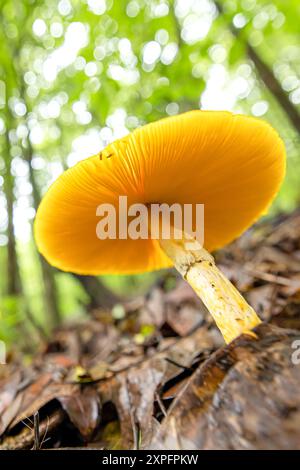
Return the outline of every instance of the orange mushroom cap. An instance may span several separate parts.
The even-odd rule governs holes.
[[[109,239],[101,240],[96,236],[96,228],[99,218],[96,214],[96,208],[102,203],[111,203],[118,209],[119,196],[128,196],[128,205],[135,203],[205,204],[205,248],[210,251],[221,247],[236,238],[268,209],[279,188],[285,174],[285,150],[282,140],[269,124],[258,119],[224,112],[197,110],[160,120],[137,129],[127,136],[110,145],[101,153],[80,162],[60,176],[47,192],[38,210],[35,222],[35,236],[38,248],[48,262],[62,270],[82,274],[120,274],[144,272],[170,267],[171,263],[156,240]]]

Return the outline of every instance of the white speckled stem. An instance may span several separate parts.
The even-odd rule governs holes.
[[[162,248],[168,256],[173,261],[176,268],[183,277],[191,286],[206,306],[213,317],[227,344],[242,333],[251,333],[252,328],[258,325],[261,321],[253,309],[246,301],[238,291],[217,267],[213,258],[197,241],[193,241],[193,246],[191,250],[191,241],[187,237],[182,240],[160,240],[160,244]]]

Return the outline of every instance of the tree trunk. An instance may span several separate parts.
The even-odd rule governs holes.
[[[297,132],[300,134],[300,115],[296,107],[292,103],[289,98],[288,94],[283,90],[279,82],[274,75],[271,69],[259,56],[255,50],[251,45],[247,44],[247,49],[248,57],[252,60],[261,79],[267,88],[273,95],[287,115],[291,123]]]
[[[85,290],[88,295],[90,299],[90,308],[95,308],[100,307],[109,309],[113,307],[120,299],[108,289],[103,284],[97,277],[91,276],[75,275],[74,273],[74,277],[78,280]]]
[[[7,253],[7,287],[6,285],[7,294],[11,296],[17,296],[21,294],[21,285],[20,281],[15,237],[13,220],[14,204],[14,179],[11,173],[9,148],[10,149],[8,133],[7,130],[5,137],[5,152],[4,156],[5,170],[4,189],[7,205],[7,215],[8,219],[7,234],[8,238]]]
[[[44,284],[45,300],[46,308],[47,308],[49,327],[54,328],[59,325],[61,318],[60,319],[59,303],[58,294],[56,285],[55,281],[54,270],[40,254],[39,255],[40,262]],[[28,145],[27,153],[25,157],[28,163],[29,167],[29,178],[32,186],[33,204],[36,211],[38,207],[40,202],[40,193],[34,172],[31,164],[33,151],[29,138],[27,140],[27,147]]]

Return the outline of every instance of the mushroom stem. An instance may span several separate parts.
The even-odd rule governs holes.
[[[225,342],[228,343],[238,336],[243,333],[251,334],[251,330],[261,322],[255,311],[246,301],[233,285],[216,266],[214,259],[196,240],[192,240],[186,235],[181,239],[160,239],[160,245],[169,258],[173,261],[176,268],[182,276],[190,285],[201,299],[213,317],[224,338]]]

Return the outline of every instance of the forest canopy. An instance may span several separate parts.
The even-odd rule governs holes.
[[[160,274],[137,276],[87,278],[61,272],[50,267],[37,252],[32,233],[32,226],[39,202],[52,182],[65,170],[85,158],[98,152],[109,143],[148,122],[194,109],[228,110],[265,119],[277,130],[285,143],[287,154],[287,175],[283,186],[271,210],[271,214],[291,211],[299,202],[300,83],[299,2],[295,0],[137,0],[126,1],[108,0],[25,0],[21,2],[1,0],[0,97],[0,337],[9,342],[19,341],[22,346],[29,346],[24,330],[34,336],[56,325],[65,317],[82,315],[90,305],[112,306],[114,295],[129,296],[144,291]]]

